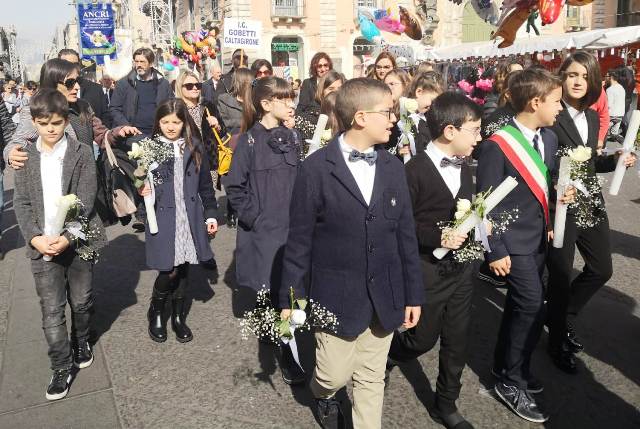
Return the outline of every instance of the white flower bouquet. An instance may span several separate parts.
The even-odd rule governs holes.
[[[400,117],[397,124],[401,132],[401,135],[398,142],[398,150],[406,146],[410,146],[412,152],[415,152],[415,138],[413,134],[413,127],[414,123],[411,115],[417,112],[419,108],[417,100],[405,97],[401,97],[399,100],[400,113]],[[411,157],[411,154],[404,154],[404,163],[408,162]]]

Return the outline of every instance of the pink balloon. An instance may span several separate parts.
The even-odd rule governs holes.
[[[177,66],[179,65],[179,59],[177,57],[173,56],[170,61],[172,65]]]

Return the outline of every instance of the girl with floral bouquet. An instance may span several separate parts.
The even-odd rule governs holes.
[[[197,138],[199,134],[185,103],[180,99],[165,101],[157,108],[153,132],[154,140],[168,146],[173,153],[173,157],[167,157],[152,171],[153,183],[147,182],[138,189],[141,196],[155,195],[155,204],[158,232],[153,235],[147,227],[145,241],[147,265],[159,272],[154,285],[148,316],[149,324],[148,331],[152,341],[163,342],[167,339],[166,322],[163,318],[163,309],[168,298],[172,293],[172,327],[179,342],[184,343],[192,340],[193,334],[185,322],[185,290],[188,283],[189,265],[209,261],[214,258],[207,238],[217,233],[217,204],[210,174],[208,157],[202,144]]]
[[[243,128],[244,133],[240,135],[228,176],[223,180],[229,200],[238,217],[238,226],[236,250],[236,279],[239,286],[259,291],[265,288],[277,297],[281,281],[283,249],[289,232],[289,209],[294,182],[297,175],[302,145],[298,133],[281,125],[293,119],[295,94],[288,81],[275,77],[268,77],[255,81],[251,99],[245,105]],[[290,348],[281,344],[281,368],[284,381],[290,384],[304,382],[304,373],[294,360]]]
[[[574,354],[582,350],[583,346],[576,336],[568,316],[575,317],[596,292],[608,281],[612,274],[612,264],[609,225],[596,173],[609,172],[615,170],[618,154],[596,156],[598,148],[599,118],[589,107],[597,101],[601,93],[601,80],[600,69],[596,57],[584,51],[577,51],[564,61],[559,72],[563,82],[563,109],[558,116],[553,130],[558,137],[559,152],[564,153],[572,149],[585,148],[589,150],[592,156],[584,161],[588,164],[581,180],[587,185],[588,195],[577,194],[575,203],[569,205],[565,226],[563,246],[559,248],[551,247],[547,261],[549,272],[547,323],[549,327],[549,353],[556,366],[563,371],[574,374],[577,370]],[[583,270],[577,277],[573,278],[574,254],[577,246],[585,262]],[[636,158],[634,154],[629,154],[624,162],[628,166],[634,165]]]

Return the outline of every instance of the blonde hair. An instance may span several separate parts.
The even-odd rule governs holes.
[[[183,85],[187,78],[191,77],[195,78],[198,83],[202,82],[199,75],[191,70],[186,69],[181,71],[176,81],[175,92],[175,97],[184,101],[184,96],[183,98],[182,91]],[[200,102],[202,98],[202,90],[200,96],[198,102]]]

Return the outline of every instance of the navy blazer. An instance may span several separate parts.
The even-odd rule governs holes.
[[[201,149],[202,155],[200,169],[196,170],[195,160],[189,148],[185,145],[183,156],[183,192],[187,215],[192,237],[199,261],[203,262],[213,259],[213,254],[209,243],[205,220],[209,218],[217,218],[217,204],[208,163],[208,158],[201,143],[194,139],[193,144]],[[155,186],[155,208],[159,233],[152,235],[146,227],[145,237],[146,259],[149,268],[167,272],[174,268],[176,220],[175,207],[174,176],[174,162],[173,158],[157,167],[153,174],[162,178],[162,183]]]
[[[353,337],[362,333],[377,319],[385,331],[391,331],[403,324],[405,306],[421,306],[424,302],[423,281],[410,196],[403,165],[399,160],[385,151],[378,151],[374,184],[370,205],[367,205],[352,174],[346,165],[337,137],[325,147],[311,155],[303,162],[294,186],[290,209],[290,227],[284,255],[282,286],[280,290],[280,306],[289,308],[288,290],[293,287],[298,298],[306,295],[303,283],[306,274],[310,272],[311,280],[310,298],[336,315],[338,319],[337,336]]]
[[[499,236],[489,236],[489,243],[491,250],[487,255],[487,261],[492,262],[512,254],[519,255],[531,254],[536,252],[547,244],[547,232],[550,226],[546,225],[543,207],[536,198],[522,177],[511,163],[507,159],[497,143],[487,140],[482,143],[483,148],[479,156],[476,177],[477,192],[485,192],[490,188],[495,189],[506,177],[511,176],[516,178],[518,184],[492,212],[499,213],[518,208],[518,218],[508,226],[507,231]],[[552,178],[557,177],[557,159],[558,139],[554,132],[547,128],[541,128],[541,134],[544,145],[544,161],[549,170]],[[555,200],[555,193],[550,182],[549,189],[551,202]],[[509,124],[517,128],[512,120]]]

